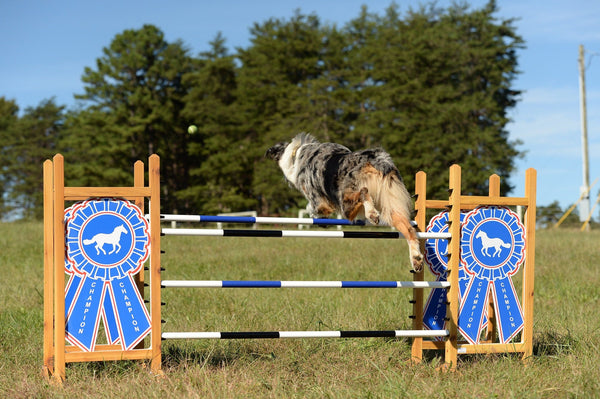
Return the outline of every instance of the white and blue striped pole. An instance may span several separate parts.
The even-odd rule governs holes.
[[[160,287],[167,288],[448,288],[451,284],[446,281],[288,281],[250,280],[163,280]]]
[[[363,220],[352,221],[345,219],[311,218],[297,218],[275,217],[232,216],[193,215],[161,214],[161,221],[169,222],[191,222],[222,223],[259,224],[295,224],[318,225],[365,225]]]

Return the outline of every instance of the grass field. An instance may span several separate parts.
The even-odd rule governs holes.
[[[0,398],[97,398],[289,398],[395,398],[399,397],[422,398],[527,398],[600,397],[600,264],[600,232],[538,230],[537,235],[534,334],[534,355],[526,367],[517,355],[459,356],[458,372],[445,374],[436,369],[444,360],[431,351],[423,363],[411,365],[409,339],[318,339],[223,341],[164,341],[163,378],[152,377],[145,362],[119,362],[67,364],[67,381],[62,387],[50,386],[42,377],[42,223],[0,224]],[[233,331],[387,329],[410,328],[410,290],[241,289],[237,290],[200,289],[173,289],[163,291],[164,331]],[[398,240],[358,240],[164,237],[163,279],[398,280],[410,280],[406,243]]]

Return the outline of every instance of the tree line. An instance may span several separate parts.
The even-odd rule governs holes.
[[[277,141],[288,140],[299,132],[309,132],[322,141],[335,141],[356,150],[380,145],[392,155],[410,191],[414,189],[414,174],[421,169],[428,173],[428,196],[443,198],[446,194],[448,167],[456,162],[464,168],[463,186],[466,194],[486,194],[489,174],[499,174],[503,193],[511,193],[509,178],[517,158],[523,155],[518,141],[509,141],[507,112],[517,103],[521,91],[512,86],[518,72],[517,51],[524,45],[511,20],[498,20],[494,0],[477,10],[464,4],[441,9],[432,4],[402,13],[394,3],[382,15],[371,13],[364,6],[356,17],[341,27],[322,22],[318,16],[297,11],[288,19],[269,19],[251,26],[249,47],[229,50],[221,33],[213,37],[208,51],[192,56],[182,40],[167,42],[161,29],[150,24],[118,33],[93,65],[85,68],[81,77],[85,92],[76,94],[77,106],[71,110],[51,99],[44,100],[36,107],[27,107],[21,115],[16,101],[0,97],[0,217],[17,214],[24,218],[42,218],[42,162],[60,151],[65,157],[67,186],[111,186],[132,185],[132,163],[155,153],[161,156],[162,208],[169,212],[210,214],[253,209],[264,215],[285,214],[305,205],[300,195],[286,186],[276,164],[263,158],[265,150]],[[187,127],[192,124],[198,127],[196,134],[188,134]]]

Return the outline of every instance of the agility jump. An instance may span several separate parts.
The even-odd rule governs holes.
[[[323,281],[161,280],[161,235],[181,235],[254,237],[359,238],[398,239],[403,237],[396,231],[331,231],[208,229],[160,229],[161,222],[178,221],[249,223],[357,225],[350,221],[330,219],[238,217],[234,220],[224,217],[193,215],[160,215],[160,160],[153,154],[148,161],[148,184],[144,180],[144,164],[139,160],[134,166],[134,185],[130,187],[64,187],[64,157],[58,155],[44,163],[44,373],[58,381],[65,380],[65,363],[116,360],[150,360],[152,372],[161,373],[161,341],[165,339],[215,339],[412,337],[412,359],[421,360],[424,350],[444,350],[445,366],[455,370],[458,353],[522,353],[525,360],[532,354],[533,298],[534,283],[536,170],[527,169],[525,197],[500,197],[499,176],[490,176],[488,196],[461,196],[461,169],[456,164],[450,168],[449,199],[435,200],[426,198],[426,174],[420,171],[416,176],[416,222],[420,231],[418,238],[441,248],[443,267],[431,270],[439,277],[436,281],[425,281],[423,270],[413,274],[413,281]],[[258,288],[413,288],[413,330],[351,331],[199,332],[163,332],[161,322],[161,289],[175,289],[179,287]],[[519,268],[520,263],[513,268],[471,265],[461,266],[461,252],[468,252],[460,233],[473,235],[487,221],[479,219],[488,212],[496,212],[493,217],[499,226],[516,224],[503,210],[489,207],[524,206],[523,233],[518,233],[513,257],[524,256],[522,263],[523,273],[522,304],[517,301],[518,313],[502,314],[503,304],[497,301],[501,291],[507,297],[516,296],[504,288],[512,284],[510,278]],[[115,251],[109,267],[94,267],[96,250],[89,244],[90,252],[79,247],[88,231],[112,233],[117,220],[126,220],[131,234],[122,234],[121,243],[132,257],[120,264]],[[489,284],[490,294],[485,297],[485,325],[471,322],[468,312],[460,310],[473,296],[471,285],[483,283]],[[95,345],[95,327],[84,308],[95,300],[98,308],[96,322],[102,317],[110,343]],[[447,210],[439,217],[426,225],[426,212],[429,208]],[[423,289],[432,289],[426,302]],[[149,213],[141,219],[146,201]],[[103,226],[98,220],[106,220],[110,226]],[[80,201],[69,207],[64,202]],[[146,275],[141,264],[148,264]],[[100,281],[101,289],[93,285]],[[65,273],[70,276],[66,285]]]

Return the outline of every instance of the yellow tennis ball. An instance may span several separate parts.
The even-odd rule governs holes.
[[[195,134],[198,130],[197,126],[193,125],[190,125],[188,128],[188,133],[191,134]]]

